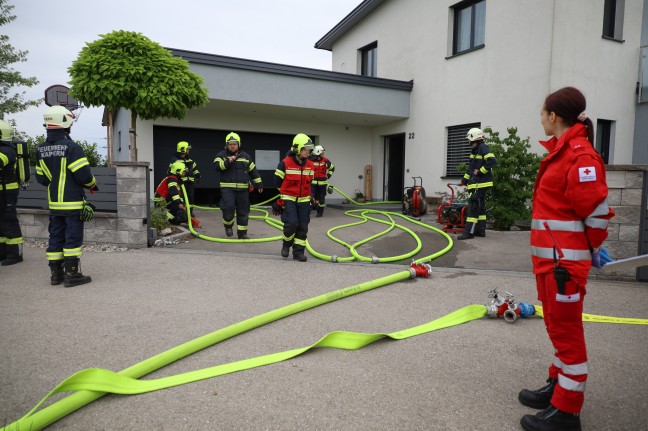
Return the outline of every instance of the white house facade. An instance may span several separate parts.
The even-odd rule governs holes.
[[[333,182],[347,192],[364,187],[365,166],[371,166],[374,174],[370,192],[374,199],[398,199],[404,185],[409,185],[412,176],[421,176],[429,195],[445,189],[445,184],[457,178],[456,165],[464,160],[469,150],[464,135],[469,127],[489,127],[505,135],[507,127],[517,127],[519,136],[529,137],[535,151],[542,152],[537,140],[544,139],[539,114],[546,94],[568,85],[581,89],[588,99],[587,113],[596,126],[597,147],[611,165],[648,164],[648,103],[638,103],[648,97],[646,54],[648,15],[646,0],[481,0],[477,1],[409,0],[365,0],[316,43],[314,47],[332,51],[332,72],[177,50],[172,52],[190,61],[190,69],[204,77],[210,100],[209,106],[189,112],[185,120],[138,121],[137,130],[138,159],[152,162],[155,169],[154,181],[159,178],[177,140],[189,140],[203,171],[211,173],[211,160],[222,147],[225,134],[232,130],[240,132],[244,147],[265,169],[264,182],[271,180],[273,163],[288,150],[291,136],[300,132],[311,134],[324,148],[337,167]],[[113,160],[128,160],[128,113],[119,112],[113,130]],[[217,187],[216,181],[207,180],[203,188]]]

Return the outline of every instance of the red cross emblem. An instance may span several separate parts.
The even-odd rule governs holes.
[[[588,175],[591,173],[591,170],[590,170],[586,168],[584,171],[585,174]]]

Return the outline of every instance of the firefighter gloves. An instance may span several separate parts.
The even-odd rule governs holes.
[[[280,216],[283,212],[285,208],[285,205],[283,200],[282,199],[278,199],[273,203],[272,208],[272,214],[276,216]]]
[[[94,211],[96,208],[92,203],[88,203],[86,202],[81,210],[80,215],[80,220],[84,222],[88,222],[92,220],[93,219]]]

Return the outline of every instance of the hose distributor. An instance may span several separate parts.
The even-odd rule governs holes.
[[[488,297],[492,299],[490,304],[486,305],[487,311],[487,317],[494,318],[498,318],[503,317],[506,322],[513,323],[517,320],[518,316],[524,318],[528,317],[535,314],[535,308],[533,305],[525,303],[516,303],[514,295],[507,291],[503,292],[506,294],[504,297],[500,295],[496,287],[488,293]]]
[[[418,277],[429,278],[431,274],[432,270],[431,265],[425,263],[421,263],[417,264],[414,260],[409,268],[410,274],[410,278],[414,278]]]

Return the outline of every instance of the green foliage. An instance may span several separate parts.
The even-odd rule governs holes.
[[[42,100],[24,101],[24,92],[9,94],[13,92],[11,87],[22,86],[31,87],[39,83],[36,77],[25,78],[20,73],[9,66],[15,63],[27,61],[27,51],[16,50],[9,42],[9,36],[0,33],[0,119],[4,115],[23,111],[32,106],[38,106]],[[0,0],[0,26],[6,25],[15,19],[16,15],[11,15],[11,11],[15,6],[7,4],[6,0]]]
[[[71,77],[71,94],[87,106],[104,106],[110,109],[126,108],[134,112],[142,119],[153,120],[161,117],[182,119],[190,108],[204,106],[208,103],[207,90],[202,87],[203,81],[202,77],[190,71],[186,60],[172,56],[171,52],[139,33],[120,30],[104,35],[99,39],[86,45],[68,70]]]
[[[504,138],[500,138],[499,132],[495,132],[488,128],[484,130],[487,134],[484,139],[497,159],[497,164],[493,170],[494,178],[494,186],[486,204],[489,208],[488,217],[493,220],[495,228],[508,230],[518,220],[531,220],[531,209],[530,205],[535,181],[542,157],[528,150],[532,147],[529,143],[529,137],[522,139],[517,135],[517,127],[507,128],[508,136]]]
[[[96,143],[91,144],[86,141],[76,141],[82,148],[91,167],[103,167],[107,166],[106,160],[98,151],[98,147]],[[39,145],[44,142],[46,138],[45,135],[40,135],[34,138],[21,134],[20,139],[28,143],[30,155],[30,166],[36,166],[36,150]]]
[[[170,226],[169,220],[167,217],[166,202],[163,197],[158,201],[151,210],[150,219],[151,217],[151,225],[157,229],[159,235],[160,231]]]

